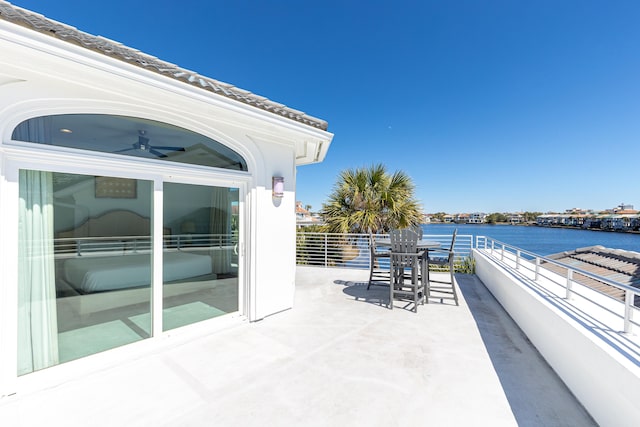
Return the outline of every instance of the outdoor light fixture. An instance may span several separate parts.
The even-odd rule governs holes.
[[[284,194],[284,178],[282,177],[274,177],[276,176],[272,177],[272,197],[277,198],[283,198]]]

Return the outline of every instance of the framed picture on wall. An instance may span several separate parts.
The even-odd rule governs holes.
[[[137,180],[133,179],[106,177],[95,177],[95,198],[126,198],[128,199],[137,198]]]

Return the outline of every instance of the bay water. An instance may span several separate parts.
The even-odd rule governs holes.
[[[599,245],[609,248],[640,252],[640,234],[563,228],[557,228],[517,225],[495,224],[422,224],[424,234],[452,234],[457,227],[459,235],[473,235],[475,240],[476,236],[486,236],[502,242],[543,256],[590,246]]]

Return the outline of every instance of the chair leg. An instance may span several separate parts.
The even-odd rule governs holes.
[[[425,304],[426,294],[426,286],[425,265],[425,261],[422,257],[419,261],[419,270],[420,268],[419,281],[420,288],[421,304],[423,305]]]
[[[419,284],[418,281],[418,274],[415,264],[412,269],[411,276],[411,283],[413,294],[414,310],[413,308],[414,313],[417,313],[418,301]]]
[[[395,275],[396,275],[394,266],[392,261],[390,261],[390,279],[389,288],[390,292],[389,297],[389,307],[392,311],[393,309],[394,292],[395,282]]]
[[[453,296],[456,306],[459,306],[458,299],[455,283],[454,274],[455,273],[454,268],[453,260],[451,260],[449,265],[450,269],[450,273],[452,292]]]
[[[372,255],[370,262],[370,274],[367,289],[368,291],[373,284],[374,275],[376,268],[376,264],[377,260]]]
[[[373,286],[383,286],[384,284],[379,282],[390,282],[390,274],[382,269],[377,258],[372,258],[370,265],[370,271],[367,289],[368,290]]]
[[[424,285],[425,289],[425,299],[427,304],[429,303],[430,293],[430,278],[429,267],[429,263],[428,258],[425,262],[425,273],[424,277],[426,277],[426,281]]]

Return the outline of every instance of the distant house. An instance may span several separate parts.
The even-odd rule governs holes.
[[[324,121],[236,87],[184,69],[105,38],[94,36],[5,2],[0,2],[0,176],[2,253],[0,271],[0,396],[14,393],[25,380],[34,385],[44,372],[62,379],[93,369],[102,369],[106,362],[127,360],[181,333],[208,334],[223,322],[254,321],[292,307],[294,299],[295,261],[295,167],[322,162],[333,138]]]
[[[467,213],[460,213],[455,216],[455,221],[456,223],[465,224],[469,222],[470,215]]]
[[[512,224],[519,224],[525,222],[524,215],[520,213],[513,213],[507,215],[507,221]]]
[[[484,223],[487,215],[484,213],[479,212],[476,212],[469,214],[468,221],[468,223],[473,224],[479,224]]]
[[[627,211],[627,213],[632,210],[635,214],[638,211],[634,211],[634,206],[632,205],[622,203],[615,208],[614,207],[614,212],[619,213],[621,213],[618,211]]]
[[[298,227],[302,227],[312,225],[317,225],[322,224],[321,218],[317,215],[315,215],[311,212],[303,207],[302,201],[297,201],[295,211],[296,209],[296,223]]]
[[[537,216],[536,221],[537,225],[544,226],[561,226],[570,224],[570,219],[571,215],[567,214],[544,214]]]
[[[605,230],[614,231],[619,231],[630,230],[634,229],[638,219],[639,215],[627,213],[628,214],[605,214],[598,217],[601,229]]]

